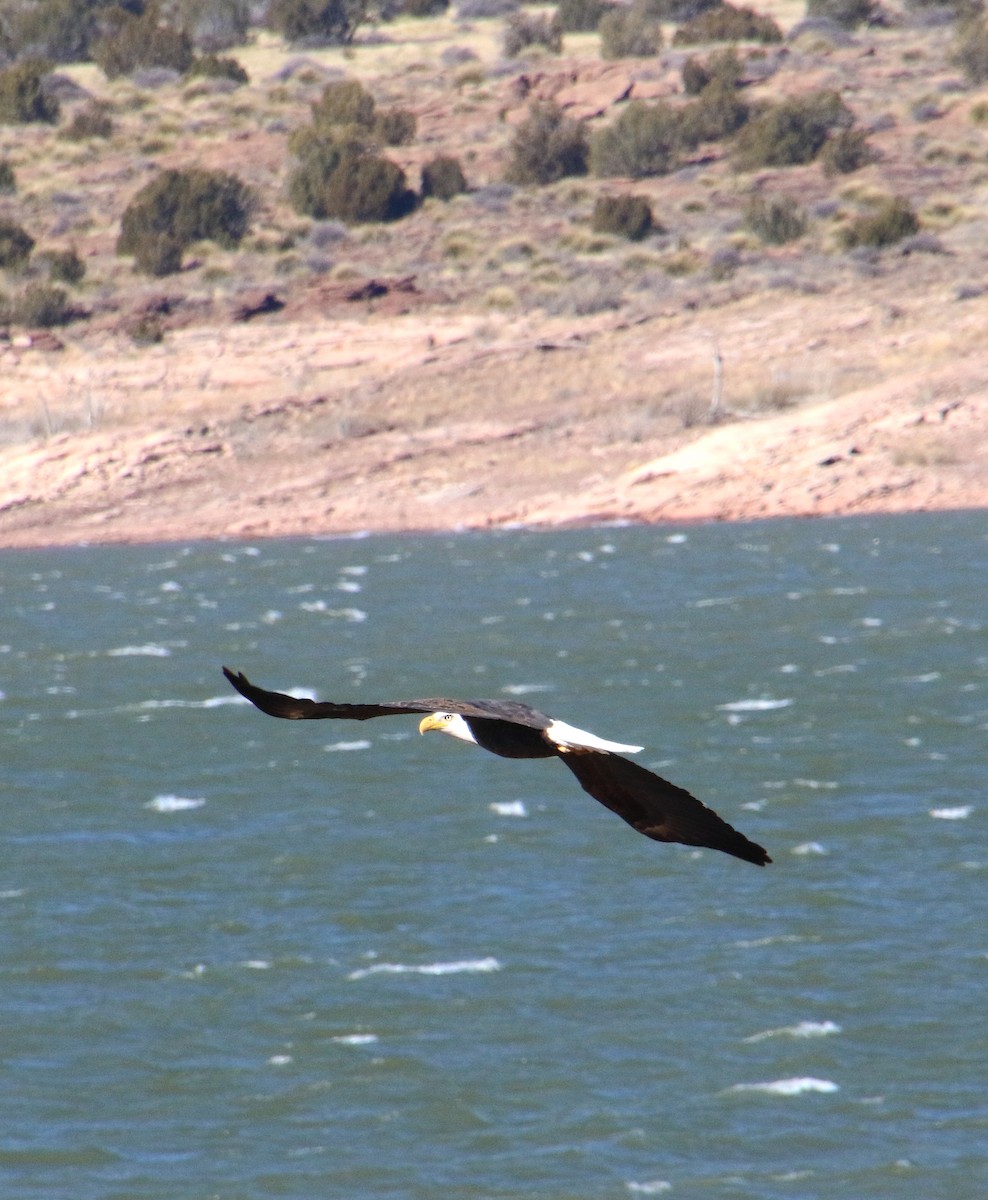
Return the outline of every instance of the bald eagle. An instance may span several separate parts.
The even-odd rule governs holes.
[[[655,840],[716,849],[761,866],[772,861],[765,850],[742,835],[695,797],[621,755],[640,751],[642,747],[612,742],[554,719],[531,707],[514,700],[456,700],[440,698],[362,703],[316,702],[262,689],[250,683],[246,677],[223,667],[224,674],[233,687],[262,712],[283,719],[339,719],[360,720],[412,713],[425,714],[419,724],[420,734],[435,729],[506,758],[558,758],[571,770],[584,790],[642,834]]]

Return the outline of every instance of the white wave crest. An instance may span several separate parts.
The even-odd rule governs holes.
[[[840,1025],[832,1021],[808,1021],[804,1020],[793,1025],[765,1030],[749,1036],[742,1040],[746,1043],[756,1043],[770,1038],[782,1036],[801,1038],[822,1037],[842,1032]]]
[[[166,647],[152,643],[141,645],[128,645],[115,648],[106,651],[107,656],[113,657],[134,656],[159,657],[170,657],[171,651]]]
[[[332,1041],[339,1044],[359,1046],[360,1045],[366,1045],[375,1043],[379,1040],[377,1035],[368,1033],[362,1034],[356,1033],[354,1034],[340,1035],[332,1037]]]
[[[771,1081],[735,1084],[726,1090],[731,1093],[757,1093],[784,1096],[796,1096],[808,1093],[833,1093],[839,1090],[839,1085],[831,1081],[812,1077],[794,1077]]]
[[[751,698],[717,705],[718,710],[730,712],[754,712],[769,711],[784,708],[792,705],[794,701],[790,698],[779,699],[763,698]]]
[[[199,808],[206,804],[205,798],[190,798],[182,797],[171,794],[163,794],[157,796],[143,806],[159,813],[174,813]]]
[[[929,811],[929,815],[933,818],[944,820],[959,820],[968,818],[974,810],[974,806],[970,805],[963,805],[964,806],[934,808]]]
[[[528,816],[525,804],[521,801],[514,801],[512,802],[493,802],[489,805],[489,809],[496,814],[501,816],[516,817],[524,817]]]
[[[489,957],[481,959],[414,965],[397,963],[378,963],[366,968],[357,969],[347,976],[347,980],[358,980],[370,975],[383,973],[392,974],[418,974],[436,976],[466,972],[481,973],[499,971],[502,965],[496,958]]]
[[[372,742],[367,739],[359,739],[351,741],[343,741],[327,744],[323,749],[328,752],[347,751],[357,751],[371,748]]]

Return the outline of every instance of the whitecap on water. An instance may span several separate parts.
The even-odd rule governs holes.
[[[809,1093],[833,1093],[839,1091],[839,1086],[833,1081],[811,1077],[795,1077],[771,1081],[736,1084],[725,1090],[729,1093],[757,1093],[791,1097]]]
[[[436,976],[460,973],[486,973],[501,970],[501,964],[496,958],[488,957],[483,959],[463,960],[425,964],[377,963],[365,968],[354,970],[347,976],[347,980],[358,980],[373,974],[416,974]]]
[[[929,815],[933,818],[944,820],[960,820],[968,818],[974,810],[974,806],[970,805],[963,805],[961,806],[936,808],[929,810]]]
[[[515,696],[520,696],[533,693],[544,692],[553,690],[553,685],[544,683],[522,683],[520,684],[509,684],[499,688],[502,693]]]
[[[501,816],[516,817],[524,817],[528,816],[526,807],[522,801],[513,801],[511,802],[493,802],[489,805],[489,809],[496,814]]]
[[[790,853],[797,856],[827,855],[828,851],[821,843],[814,841],[807,841],[809,842],[800,843],[792,847]]]
[[[377,1043],[379,1039],[377,1035],[368,1033],[353,1033],[355,1034],[338,1035],[331,1038],[332,1041],[339,1044],[359,1046]]]
[[[351,741],[341,741],[328,744],[322,748],[327,752],[348,751],[356,751],[368,749],[373,745],[369,739],[359,739]]]
[[[204,798],[192,798],[182,797],[171,794],[162,794],[147,802],[144,807],[160,813],[172,813],[194,809],[204,806],[206,802]]]
[[[749,1036],[742,1040],[746,1043],[756,1043],[770,1038],[783,1036],[798,1038],[811,1038],[828,1036],[842,1032],[841,1026],[833,1021],[808,1021],[804,1020],[793,1025],[765,1030]]]
[[[761,697],[740,700],[717,705],[717,710],[731,712],[754,712],[769,711],[784,708],[792,705],[794,701],[790,698],[776,699]]]
[[[637,1182],[631,1181],[626,1184],[628,1191],[641,1195],[657,1195],[670,1191],[672,1186],[669,1182],[661,1180],[653,1180],[655,1181]]]
[[[106,651],[107,656],[115,657],[132,656],[161,657],[167,657],[171,655],[171,651],[166,647],[152,643],[140,645],[130,645],[114,648]]]

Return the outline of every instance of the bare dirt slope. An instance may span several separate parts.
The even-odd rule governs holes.
[[[8,372],[18,374],[38,436],[0,453],[0,544],[10,547],[60,543],[446,529],[609,520],[727,519],[984,506],[988,503],[988,368],[981,345],[988,300],[951,308],[920,296],[889,313],[884,281],[850,289],[840,298],[772,295],[704,314],[675,313],[630,320],[614,313],[578,320],[474,317],[435,312],[341,320],[272,318],[176,331],[163,347],[137,352],[109,333],[102,352],[70,344],[55,357],[27,349],[6,354]],[[715,347],[723,364],[722,388],[711,424]],[[74,413],[78,428],[61,432],[43,426]]]

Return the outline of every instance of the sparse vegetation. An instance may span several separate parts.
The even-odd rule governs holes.
[[[880,248],[888,247],[916,233],[919,229],[918,217],[909,202],[901,196],[886,197],[872,212],[861,215],[844,227],[840,234],[841,242],[847,250],[861,247]]]
[[[312,44],[347,45],[352,41],[358,27],[367,19],[369,12],[369,0],[273,0],[267,11],[267,23],[290,42],[307,42]]]
[[[222,79],[241,85],[249,84],[249,76],[246,70],[235,57],[221,56],[214,53],[204,55],[194,59],[186,72],[187,78],[199,78]]]
[[[781,42],[782,34],[780,27],[773,19],[746,7],[737,7],[726,3],[708,8],[683,24],[674,36],[673,44],[677,46],[692,45],[718,41],[729,42],[751,41],[769,44]]]
[[[36,241],[17,223],[8,219],[0,219],[0,268],[16,270],[24,266],[30,256]]]
[[[451,156],[440,156],[429,161],[423,165],[421,175],[421,194],[423,198],[433,197],[442,200],[449,200],[467,190],[467,183],[459,159]]]
[[[509,17],[505,29],[503,41],[503,49],[506,57],[515,57],[525,49],[535,46],[541,47],[553,53],[558,53],[562,50],[563,28],[558,15],[534,14],[519,12]]]
[[[94,101],[87,104],[76,112],[62,135],[69,140],[79,142],[94,138],[107,139],[112,136],[114,128],[113,121],[106,105]]]
[[[392,146],[408,145],[414,141],[417,129],[417,117],[408,108],[396,107],[380,110],[374,115],[373,132],[376,138],[385,145]]]
[[[868,141],[866,131],[855,128],[838,131],[826,140],[819,156],[825,175],[850,174],[875,161],[877,156]]]
[[[0,194],[9,195],[15,193],[17,188],[15,171],[13,166],[9,159],[0,159]]]
[[[62,250],[47,250],[40,256],[47,267],[49,276],[53,280],[74,285],[80,282],[84,278],[87,267],[74,248]]]
[[[744,206],[743,215],[744,224],[764,242],[776,245],[784,244],[798,239],[804,235],[808,227],[808,220],[804,209],[791,196],[767,196],[756,194],[750,198]]]
[[[988,82],[988,16],[979,15],[973,19],[967,20],[960,25],[956,33],[952,53],[952,60],[963,72],[969,83],[973,85],[980,85]]]
[[[612,0],[561,0],[555,13],[564,32],[589,32],[597,30],[602,17],[616,7]]]
[[[650,105],[642,101],[632,101],[616,120],[595,135],[591,144],[590,163],[593,173],[599,176],[628,176],[634,178],[665,175],[676,166],[683,143],[680,112],[670,104],[660,101]]]
[[[853,30],[873,17],[878,7],[876,0],[807,0],[806,7],[807,16],[811,18],[821,18],[831,21],[842,29]]]
[[[511,160],[506,175],[507,181],[524,184],[548,184],[565,177],[586,174],[588,167],[589,148],[583,126],[571,118],[565,116],[559,106],[553,102],[538,102],[530,107],[528,118],[518,127],[511,145]]]
[[[15,324],[38,328],[47,328],[68,323],[73,315],[66,291],[62,288],[45,283],[34,282],[29,284],[10,301],[10,319]]]
[[[614,234],[635,241],[641,240],[652,231],[654,224],[654,216],[648,200],[641,196],[626,195],[602,196],[597,199],[593,210],[592,227],[595,232]]]
[[[656,55],[663,46],[663,36],[659,18],[652,13],[648,0],[637,0],[629,7],[615,7],[601,18],[598,27],[601,43],[601,56],[607,59],[618,59],[626,57],[648,57]]]
[[[117,244],[117,254],[135,256],[137,268],[153,275],[163,275],[179,269],[183,248],[196,241],[210,239],[227,248],[237,246],[247,231],[254,202],[253,194],[237,176],[224,172],[194,168],[187,170],[165,170],[136,194],[124,212]]]
[[[335,126],[358,126],[368,129],[374,124],[376,106],[374,98],[358,79],[352,78],[330,82],[326,85],[319,100],[312,105],[312,123],[315,128],[323,129]]]
[[[58,100],[45,92],[42,81],[49,64],[35,59],[29,59],[14,64],[0,72],[0,124],[20,124],[36,122],[51,124],[56,123],[60,115],[60,106]]]
[[[851,128],[853,115],[835,91],[820,91],[804,97],[788,99],[770,107],[747,123],[738,136],[735,151],[735,163],[742,171],[771,166],[789,166],[811,162],[819,154],[831,133],[837,130]]]
[[[137,16],[123,8],[114,8],[108,18],[111,27],[93,47],[93,58],[110,80],[131,74],[139,68],[156,67],[170,68],[181,74],[187,71],[193,62],[194,50],[191,39],[184,31],[162,22],[160,6],[152,2]]]

